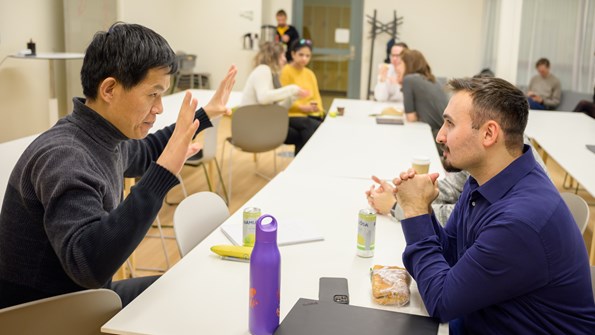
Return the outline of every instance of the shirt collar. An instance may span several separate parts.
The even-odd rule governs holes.
[[[536,162],[529,145],[525,144],[523,150],[524,153],[510,164],[503,170],[480,187],[474,178],[470,176],[469,179],[471,189],[478,192],[487,200],[491,203],[494,203],[502,197],[518,182],[526,175],[535,168]]]
[[[86,99],[82,98],[73,98],[73,113],[70,115],[69,120],[76,125],[95,141],[102,146],[110,150],[115,149],[117,145],[128,138],[113,125],[99,114],[85,104]]]

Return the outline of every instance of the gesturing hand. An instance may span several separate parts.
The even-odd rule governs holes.
[[[172,173],[176,175],[180,172],[187,157],[195,154],[200,150],[201,145],[197,143],[190,143],[199,126],[199,122],[195,117],[195,113],[198,103],[196,99],[192,97],[190,92],[186,91],[184,99],[179,113],[174,131],[162,153],[158,158],[156,163],[163,167]]]
[[[203,107],[210,120],[224,114],[230,115],[232,110],[226,107],[227,103],[229,99],[230,94],[235,83],[235,78],[237,74],[237,67],[233,64],[229,69],[227,74],[221,82],[215,93],[207,105]]]

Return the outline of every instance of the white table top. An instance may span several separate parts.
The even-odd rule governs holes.
[[[586,148],[587,144],[595,145],[595,120],[582,113],[550,111],[539,111],[531,110],[529,114],[529,120],[526,130],[526,134],[531,138],[535,139],[539,144],[548,154],[552,158],[566,171],[582,185],[591,195],[595,196],[595,175],[594,171],[595,163],[595,154]]]
[[[29,55],[15,54],[8,56],[13,58],[34,59],[58,60],[80,59],[83,59],[85,54],[83,53],[73,53],[51,52],[43,52],[39,53],[36,53],[36,55]]]
[[[370,179],[373,174],[381,178],[391,180],[401,172],[411,167],[411,161],[414,156],[426,156],[430,158],[430,167],[431,171],[439,172],[443,177],[444,172],[430,128],[427,124],[419,122],[410,123],[405,121],[405,125],[376,124],[374,115],[380,114],[384,108],[391,107],[402,110],[402,102],[379,102],[367,100],[335,99],[328,111],[335,111],[337,107],[341,106],[345,108],[344,116],[327,117],[313,136],[289,166],[286,171],[341,177]]]
[[[370,267],[376,264],[387,265],[402,265],[401,254],[406,244],[398,221],[385,216],[378,216],[376,232],[376,252],[374,258],[361,258],[356,255],[357,216],[359,209],[368,207],[363,192],[371,184],[364,180],[301,175],[282,172],[244,205],[256,206],[277,218],[281,231],[284,222],[291,219],[306,220],[315,226],[324,237],[324,241],[285,246],[280,247],[282,261],[281,290],[281,318],[285,317],[299,297],[318,299],[318,282],[320,277],[344,277],[348,279],[350,303],[358,306],[371,307],[421,315],[427,314],[414,282],[411,287],[411,302],[403,308],[377,305],[371,299]],[[221,231],[217,229],[140,296],[102,327],[103,332],[118,334],[248,334],[248,300],[249,264],[223,260],[208,250],[213,245],[230,243]],[[239,210],[226,221],[241,223],[243,211]]]
[[[340,99],[334,99],[329,111],[329,112],[336,111],[338,107],[344,107],[345,109],[344,116],[327,117],[325,121],[331,124],[347,124],[370,125],[376,125],[375,115],[379,115],[386,107],[392,107],[403,112],[404,108],[402,102],[380,102],[369,100]]]

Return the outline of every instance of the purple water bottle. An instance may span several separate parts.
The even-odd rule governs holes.
[[[279,324],[280,306],[280,253],[277,244],[277,222],[275,218],[267,214],[260,217],[256,222],[256,238],[253,250],[250,257],[250,280],[249,303],[249,330],[252,335],[269,335],[273,334]],[[269,224],[262,224],[268,220],[269,218]]]

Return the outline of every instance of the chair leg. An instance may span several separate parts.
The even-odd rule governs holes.
[[[210,192],[213,192],[212,183],[211,183],[209,175],[206,167],[205,164],[200,164],[202,165],[205,176],[208,186]]]
[[[277,157],[276,149],[273,150],[274,166],[274,174],[276,177],[277,173],[277,162],[276,155]]]
[[[228,166],[228,197],[229,201],[231,201],[232,195],[232,159],[233,147],[231,147],[229,152],[229,156],[228,161],[229,159]]]
[[[178,178],[180,181],[180,183],[182,191],[184,198],[188,197],[188,193],[186,188],[182,177],[180,172],[180,174],[178,174]]]
[[[229,198],[225,185],[223,181],[221,170],[218,163],[216,159],[214,161],[215,163],[219,178],[219,182],[222,188],[224,195],[226,203],[229,205]]]
[[[126,262],[128,268],[130,272],[130,276],[131,278],[135,278],[136,276],[135,270],[129,257]]]
[[[160,238],[162,247],[164,254],[166,265],[165,269],[161,268],[137,267],[137,270],[146,271],[166,272],[170,267],[170,262],[169,257],[166,246],[165,240],[165,236],[164,236],[162,227],[161,222],[158,216],[156,217],[157,227],[159,232],[159,236],[153,236],[147,235],[147,237],[158,237]]]

